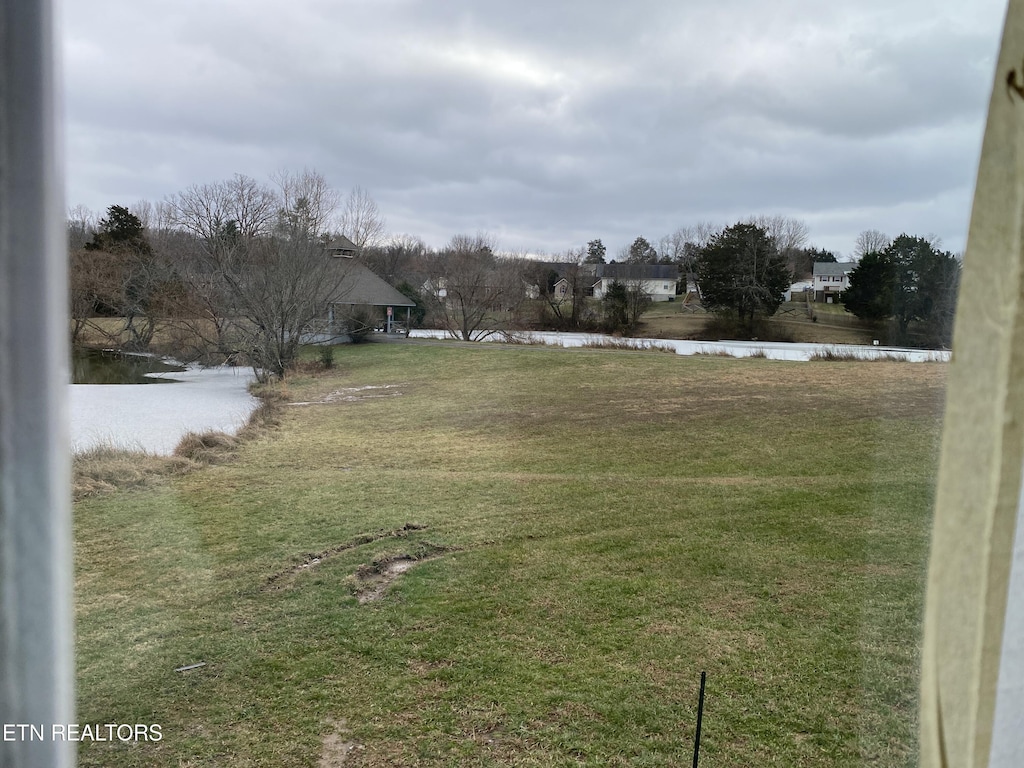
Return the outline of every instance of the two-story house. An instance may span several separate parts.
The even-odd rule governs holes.
[[[838,301],[838,294],[845,290],[849,285],[848,278],[849,274],[856,266],[856,262],[815,262],[813,266],[813,281],[814,301],[818,302],[833,303]]]

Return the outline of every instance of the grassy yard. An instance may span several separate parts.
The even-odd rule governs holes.
[[[279,428],[243,445],[235,461],[167,479],[155,487],[89,498],[76,503],[79,723],[160,723],[160,743],[84,743],[79,750],[82,766],[689,766],[701,669],[708,673],[701,766],[915,766],[916,679],[929,519],[945,370],[939,363],[787,363],[619,351],[404,344],[339,348],[336,371],[288,380],[289,405]]]

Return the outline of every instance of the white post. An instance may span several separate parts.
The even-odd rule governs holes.
[[[52,738],[52,725],[73,722],[73,684],[72,577],[67,410],[68,353],[67,256],[58,132],[53,0],[20,0],[0,3],[0,727],[21,724],[42,727],[44,740],[35,739],[38,731],[5,729],[0,736],[0,766],[7,768],[59,768],[75,764],[74,744]]]

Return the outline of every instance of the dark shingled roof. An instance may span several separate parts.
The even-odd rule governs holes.
[[[346,270],[346,276],[343,288],[343,296],[334,304],[408,307],[414,307],[416,303],[390,285],[364,265],[349,257],[328,256],[338,262],[339,268]]]
[[[815,262],[813,266],[813,276],[841,276],[850,272],[856,267],[856,262]]]
[[[359,249],[350,239],[343,235],[338,235],[333,237],[326,247],[328,251],[339,252],[346,255],[352,253],[356,253]]]
[[[607,278],[615,280],[677,280],[679,276],[679,269],[677,265],[613,263],[597,265],[597,276],[601,278]]]

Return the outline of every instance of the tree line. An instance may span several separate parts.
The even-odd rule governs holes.
[[[696,286],[704,307],[734,320],[738,333],[754,334],[756,322],[775,313],[791,281],[809,275],[816,261],[837,261],[837,255],[808,245],[807,225],[787,217],[754,217],[726,227],[701,222],[661,238],[656,246],[641,236],[611,260],[600,238],[545,260],[499,251],[493,238],[485,234],[457,235],[437,250],[412,235],[386,236],[384,217],[368,192],[357,187],[346,196],[331,187],[318,172],[277,172],[266,185],[244,175],[190,187],[158,203],[110,206],[99,220],[80,207],[71,211],[68,222],[73,340],[78,340],[86,328],[107,334],[132,350],[150,349],[159,328],[163,350],[189,360],[245,362],[268,375],[281,375],[295,363],[300,342],[312,333],[333,331],[351,281],[350,260],[364,264],[415,302],[414,323],[433,325],[467,341],[513,329],[587,330],[632,333],[650,302],[640,281],[621,268],[601,299],[592,296],[600,265],[672,265],[679,295]],[[912,323],[927,324],[929,337],[939,344],[947,341],[960,262],[920,238],[901,237],[891,241],[873,230],[859,236],[860,263],[851,275],[845,304],[854,314],[874,323],[892,319],[898,334],[907,334]],[[340,319],[355,337],[377,324],[377,308],[348,308]],[[332,257],[337,241],[353,252],[351,260]]]

